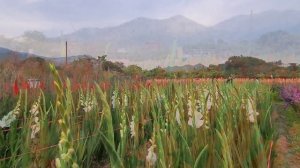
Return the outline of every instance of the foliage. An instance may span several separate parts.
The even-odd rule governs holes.
[[[136,65],[128,65],[130,66],[126,67],[125,71],[128,75],[133,76],[141,76],[143,72],[142,68]]]

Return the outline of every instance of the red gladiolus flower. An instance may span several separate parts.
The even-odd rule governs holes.
[[[87,83],[83,83],[81,86],[82,90],[85,91],[87,90]]]
[[[140,84],[138,83],[134,83],[133,86],[133,90],[138,91],[140,88]]]
[[[26,90],[29,89],[29,85],[28,82],[24,82],[24,80],[21,85],[22,85],[22,89]]]
[[[152,81],[151,80],[147,80],[146,83],[146,87],[150,87],[152,83]]]
[[[90,87],[90,90],[94,90],[95,88],[94,84],[93,86],[92,84]]]
[[[44,88],[45,90],[45,84],[42,82],[39,83],[39,88],[43,90]]]
[[[109,83],[105,82],[104,82],[100,84],[101,89],[104,90],[108,90],[110,86],[109,87]]]
[[[13,91],[15,96],[19,94],[19,89],[18,84],[16,79],[13,86]]]

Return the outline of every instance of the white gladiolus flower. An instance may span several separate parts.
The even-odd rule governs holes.
[[[249,118],[248,118],[251,123],[254,123],[255,122],[255,118],[254,115],[249,115]]]
[[[38,101],[33,104],[30,110],[31,115],[33,119],[33,125],[30,126],[31,130],[31,139],[35,139],[36,136],[40,130],[40,124],[38,115],[39,113],[39,106],[40,98]]]
[[[165,121],[164,127],[163,127],[159,130],[163,133],[166,133],[167,132],[168,124],[169,122],[167,118]]]
[[[157,161],[157,157],[155,152],[154,151],[155,146],[157,146],[151,141],[153,140],[150,140],[151,144],[152,144],[148,150],[148,153],[146,157],[146,160],[149,164],[151,166],[155,165],[156,161]]]
[[[193,111],[192,107],[192,103],[190,99],[188,101],[188,113],[189,117],[188,124],[189,125],[193,127],[200,128],[204,123],[203,116],[201,112],[200,104],[196,103],[198,104],[195,111]],[[195,121],[195,125],[194,124]]]
[[[0,120],[0,126],[1,128],[10,127],[11,123],[16,120],[16,116],[13,112],[12,110],[11,112],[10,112],[6,115]]]
[[[34,103],[31,107],[30,111],[29,111],[31,115],[35,117],[36,116],[39,114],[39,101],[38,101]]]
[[[124,132],[125,134],[124,130],[124,126],[123,128],[122,124],[119,125],[121,125],[120,132],[120,137],[123,138],[124,136]]]
[[[88,94],[86,98],[84,98],[84,97],[81,93],[80,98],[80,105],[83,107],[83,111],[87,113],[91,112],[97,105],[97,103],[93,97],[89,95]]]
[[[180,125],[181,125],[181,123],[180,114],[178,109],[176,109],[176,115],[175,113],[176,117],[175,115],[177,123]]]
[[[211,100],[209,96],[206,104],[207,112],[211,109],[212,105],[212,101]]]
[[[248,112],[248,118],[251,123],[254,123],[255,122],[256,116],[260,115],[259,114],[254,107],[254,104],[252,99],[251,101],[250,97],[247,102]]]
[[[113,91],[113,94],[111,99],[112,103],[112,108],[115,109],[116,107],[116,105],[118,97],[118,92],[117,91]]]
[[[39,118],[38,117],[34,117],[34,122],[37,123],[39,122]]]
[[[88,113],[89,112],[93,109],[93,108],[92,104],[86,104],[86,107],[83,108],[84,111]]]
[[[31,108],[30,111],[31,114],[35,116],[36,115],[39,113],[38,108],[38,104],[36,103],[34,103]]]
[[[37,123],[35,123],[35,124],[31,126],[31,139],[33,139],[37,136],[36,135],[40,130],[40,126],[39,122]]]
[[[91,98],[90,98],[86,100],[83,110],[87,113],[91,111],[95,108],[96,104],[94,100]]]
[[[128,127],[127,129],[126,115],[124,111],[122,111],[121,116],[121,121],[123,122],[120,122],[120,134],[121,138],[123,138],[125,134],[126,132],[127,134],[127,131]]]
[[[204,124],[203,115],[199,112],[195,112],[194,114],[194,118],[193,116],[189,116],[188,125],[192,126],[192,127],[196,126],[194,127],[199,128]],[[193,122],[195,122],[195,126],[194,124]]]
[[[196,100],[196,111],[199,112],[203,113],[203,109],[201,108],[201,104],[200,100]]]
[[[203,109],[201,108],[201,104],[200,100],[196,100],[196,112],[197,110],[196,114],[204,114],[204,116],[199,115],[198,118],[200,118],[201,116],[201,119],[200,120],[198,119],[198,125],[200,128],[203,124],[202,125],[202,120],[204,120],[204,125],[206,129],[209,129],[208,113],[209,112],[208,110],[204,113],[203,113]],[[191,124],[192,126],[192,122],[191,120]],[[190,116],[192,116],[191,114]]]
[[[131,137],[134,137],[135,135],[135,125],[134,120],[135,118],[136,117],[132,116],[132,121],[130,123],[130,131]]]
[[[124,104],[126,108],[128,105],[128,98],[126,94],[124,96]]]
[[[16,120],[17,115],[20,113],[20,106],[21,104],[20,99],[19,99],[15,108],[6,115],[0,120],[0,126],[1,128],[10,127],[11,123]]]
[[[192,103],[190,99],[189,99],[187,104],[188,108],[188,115],[192,115]]]

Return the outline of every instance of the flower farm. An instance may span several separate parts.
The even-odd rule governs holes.
[[[278,135],[272,114],[277,100],[283,102],[285,109],[291,108],[297,111],[300,99],[298,86],[300,79],[264,79],[258,80],[239,78],[228,84],[223,78],[213,79],[204,78],[184,79],[154,79],[134,81],[126,80],[119,80],[85,84],[81,85],[72,82],[67,78],[61,76],[55,66],[51,64],[49,68],[52,74],[51,82],[39,81],[39,85],[32,88],[28,83],[15,80],[11,86],[2,85],[1,105],[2,109],[10,109],[6,112],[1,111],[0,126],[0,167],[60,167],[64,168],[73,167],[112,167],[116,168],[139,167],[161,167],[165,168],[182,167],[190,168],[207,167],[273,167],[276,162],[276,150]]]

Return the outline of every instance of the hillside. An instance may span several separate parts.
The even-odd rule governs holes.
[[[4,59],[11,56],[16,56],[22,59],[26,58],[26,57],[30,56],[30,54],[22,52],[18,52],[10,50],[6,48],[0,47],[0,60],[3,59]]]

